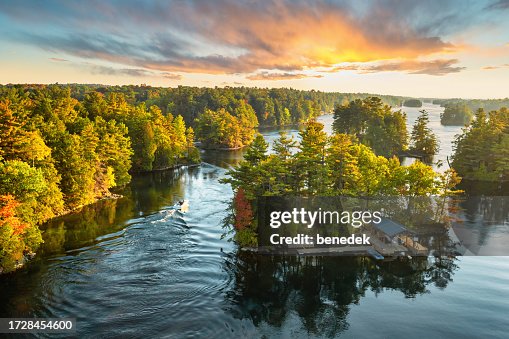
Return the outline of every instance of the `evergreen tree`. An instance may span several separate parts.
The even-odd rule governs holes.
[[[299,134],[301,139],[298,152],[296,159],[297,166],[300,168],[301,172],[297,177],[299,178],[299,189],[308,194],[324,194],[327,190],[328,169],[326,165],[327,135],[323,130],[323,125],[315,121],[311,121],[306,126]]]
[[[292,138],[288,138],[287,133],[283,131],[281,132],[280,133],[280,137],[274,141],[272,148],[274,152],[281,160],[285,161],[290,158],[293,153],[293,148],[294,150],[297,146],[297,142]]]
[[[361,143],[366,145],[373,149],[376,154],[390,157],[407,148],[408,138],[408,133],[406,127],[406,115],[401,111],[393,111],[389,105],[384,104],[380,98],[376,97],[370,97],[363,99],[358,99],[351,101],[347,106],[337,106],[334,112],[333,130],[337,133],[342,133],[354,135]]]
[[[488,117],[483,109],[479,109],[476,114],[476,117],[470,126],[466,127],[461,135],[459,135],[455,141],[455,153],[453,158],[452,167],[463,177],[474,180],[493,181],[501,181],[509,179],[509,173],[507,173],[507,141],[509,133],[509,111],[503,108],[498,111],[491,111]]]
[[[259,165],[262,161],[267,159],[267,155],[268,145],[264,138],[261,134],[257,134],[252,144],[247,148],[244,158],[251,166]]]
[[[433,156],[438,152],[439,148],[438,142],[436,137],[432,131],[429,127],[429,116],[426,110],[421,110],[420,113],[421,113],[414,124],[411,136],[412,144],[412,151],[417,152],[426,156]]]

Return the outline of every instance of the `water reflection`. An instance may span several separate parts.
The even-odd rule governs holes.
[[[507,244],[509,241],[509,197],[495,196],[474,196],[460,200],[459,207],[452,224],[452,228],[465,249],[464,254],[469,255],[494,255],[505,256],[509,255],[509,251]]]
[[[215,150],[207,150],[206,152],[202,152],[201,157],[202,155],[202,161],[206,163],[214,165],[225,169],[229,169],[237,164],[243,159],[243,155],[246,149],[242,149],[240,150],[227,151]]]
[[[388,290],[400,291],[407,299],[429,293],[432,286],[442,289],[447,287],[458,267],[455,258],[417,258],[410,260],[399,260],[377,263],[365,257],[308,257],[260,256],[241,251],[225,262],[225,270],[234,272],[235,280],[232,289],[226,293],[227,302],[236,305],[226,308],[236,319],[248,319],[258,327],[268,325],[276,328],[281,327],[292,317],[292,328],[304,328],[308,335],[334,337],[349,328],[348,317],[351,306],[360,303],[368,290],[378,294]]]
[[[118,232],[125,228],[126,224],[130,219],[160,211],[166,206],[171,205],[175,202],[184,198],[184,192],[186,181],[191,180],[198,175],[198,168],[188,168],[171,171],[164,171],[145,174],[137,176],[130,185],[120,192],[124,198],[116,199],[107,199],[84,207],[79,211],[50,221],[42,226],[44,242],[38,252],[38,257],[42,257],[84,247],[99,242],[101,236]]]

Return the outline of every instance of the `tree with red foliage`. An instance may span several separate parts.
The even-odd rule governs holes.
[[[16,210],[20,203],[11,195],[0,195],[0,272],[13,270],[16,266],[23,258],[24,253],[34,250],[42,241],[39,229],[34,225],[21,221],[16,215]]]
[[[250,203],[245,194],[244,190],[241,186],[237,191],[234,198],[235,219],[234,224],[236,230],[242,230],[249,227],[253,220],[253,211]]]

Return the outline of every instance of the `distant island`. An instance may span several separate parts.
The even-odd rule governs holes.
[[[464,103],[456,103],[452,104],[446,104],[445,107],[444,113],[441,114],[441,124],[447,126],[464,126],[469,124],[472,120],[474,115],[472,111],[469,106]]]
[[[408,107],[422,107],[422,101],[418,99],[408,99],[403,102],[403,106]]]
[[[434,99],[432,104],[436,104],[445,107],[452,104],[464,104],[468,106],[472,112],[476,112],[478,108],[483,108],[487,112],[498,110],[503,107],[509,107],[509,98],[501,99],[465,99],[455,98],[453,99]]]

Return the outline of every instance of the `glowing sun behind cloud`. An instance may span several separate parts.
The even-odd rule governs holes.
[[[0,3],[0,56],[3,81],[87,82],[130,83],[209,85],[238,84],[293,87],[348,91],[359,90],[403,94],[411,88],[428,88],[431,92],[446,95],[439,87],[445,88],[451,94],[477,95],[474,84],[488,82],[498,83],[503,75],[481,70],[503,64],[509,56],[509,50],[505,45],[509,25],[504,15],[508,10],[497,5],[495,0],[487,0],[483,2],[395,0],[356,2],[302,1],[277,0],[260,2],[237,0],[214,0],[199,2],[171,1],[73,2],[50,0],[44,2],[28,0],[22,4],[7,0]],[[487,52],[491,46],[498,46],[496,55]],[[468,40],[471,31],[476,31],[477,40]],[[507,76],[507,69],[502,67],[498,70]],[[481,37],[483,47],[475,47]],[[385,84],[379,89],[378,80]],[[18,54],[14,58],[10,50]]]

